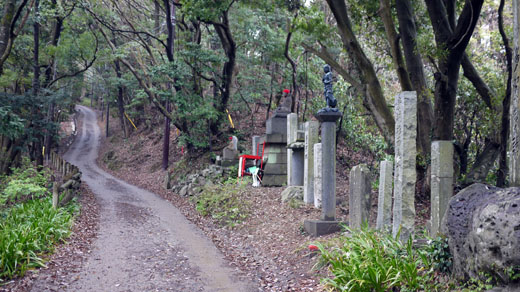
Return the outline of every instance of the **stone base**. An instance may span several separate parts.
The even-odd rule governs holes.
[[[285,174],[265,174],[264,172],[264,175],[262,179],[262,186],[268,187],[281,186],[282,186],[287,183],[287,175]]]
[[[339,224],[345,224],[346,226],[346,222],[334,221],[311,220],[305,220],[304,223],[304,228],[307,233],[315,237],[341,231],[341,225]]]
[[[221,166],[224,167],[228,167],[238,165],[239,161],[238,159],[234,160],[222,160],[221,162]]]

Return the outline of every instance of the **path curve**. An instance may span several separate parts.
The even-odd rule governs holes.
[[[101,206],[100,213],[100,225],[98,237],[93,244],[92,252],[79,273],[71,275],[75,280],[69,287],[68,291],[186,291],[231,292],[258,291],[252,283],[238,277],[234,270],[227,265],[222,255],[213,244],[196,226],[191,223],[169,202],[152,193],[129,184],[110,175],[98,167],[95,162],[98,154],[100,131],[96,121],[96,114],[89,107],[77,106],[82,124],[79,135],[64,157],[68,161],[78,166],[83,174],[82,179],[95,194]]]

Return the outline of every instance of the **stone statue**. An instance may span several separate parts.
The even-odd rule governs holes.
[[[284,88],[282,98],[283,100],[275,110],[274,112],[274,116],[285,116],[289,113],[291,112],[292,98],[292,97],[289,90]]]
[[[331,111],[336,112],[339,110],[335,107],[337,106],[337,101],[334,97],[333,95],[332,84],[332,74],[330,65],[326,64],[324,68],[325,75],[323,76],[322,81],[324,85],[324,94],[326,101],[327,106],[319,111],[319,113],[322,112],[329,112]]]

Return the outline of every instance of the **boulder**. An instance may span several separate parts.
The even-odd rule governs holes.
[[[281,194],[281,196],[282,202],[286,202],[294,198],[295,199],[304,201],[303,200],[303,195],[304,189],[303,191],[303,186],[288,186]]]
[[[520,188],[512,188],[502,189],[482,184],[474,184],[458,192],[456,196],[452,197],[442,223],[442,232],[447,235],[450,251],[453,256],[453,272],[456,277],[465,279],[472,278],[487,278],[486,274],[494,276],[497,280],[505,284],[513,283],[512,274],[520,272],[517,270],[520,264]]]

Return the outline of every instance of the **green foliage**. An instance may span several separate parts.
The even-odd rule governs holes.
[[[24,158],[21,168],[14,168],[11,175],[0,180],[2,183],[0,187],[0,209],[6,204],[15,202],[20,200],[24,200],[42,197],[46,195],[48,191],[47,184],[50,177],[50,171],[46,169],[39,171],[35,168],[27,158]]]
[[[52,206],[52,197],[45,197],[47,198],[32,200],[22,204],[17,205],[0,213],[0,280],[11,278],[16,275],[23,275],[27,269],[44,266],[44,259],[41,257],[42,253],[51,252],[54,244],[61,241],[70,235],[70,229],[72,224],[73,214],[78,211],[78,205],[72,204],[65,208],[54,209]]]
[[[440,272],[444,273],[448,273],[451,271],[453,258],[449,250],[448,239],[444,236],[439,236],[435,238],[430,240],[429,240],[427,245],[424,248],[425,254],[428,256],[429,260],[432,264],[434,269]]]
[[[321,260],[319,264],[328,266],[334,277],[323,279],[324,283],[336,291],[354,291],[358,292],[389,291],[400,288],[400,291],[436,291],[437,287],[432,278],[433,271],[430,260],[422,250],[414,248],[411,238],[405,244],[389,235],[379,233],[375,231],[364,228],[358,231],[350,230],[351,235],[340,237],[326,246],[316,243],[321,252]]]
[[[243,196],[247,183],[236,178],[230,178],[221,184],[204,187],[203,192],[199,195],[193,198],[196,204],[196,209],[202,216],[210,216],[219,224],[232,227],[242,222],[248,215],[248,205]]]

